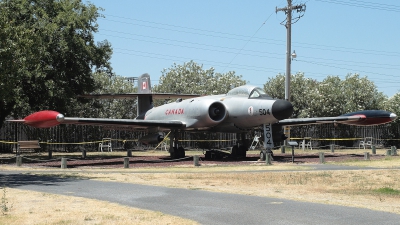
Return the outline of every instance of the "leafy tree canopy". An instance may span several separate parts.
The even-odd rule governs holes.
[[[291,76],[291,101],[294,106],[293,118],[302,117],[336,116],[354,111],[372,109],[382,109],[385,101],[386,97],[382,92],[378,92],[376,85],[365,77],[361,77],[357,74],[348,74],[344,80],[336,76],[329,76],[320,82],[309,78],[305,78],[303,73],[298,73]],[[277,98],[284,99],[284,86],[285,76],[280,74],[274,78],[270,78],[264,86],[265,91],[273,97]]]
[[[159,84],[153,88],[154,92],[161,93],[193,94],[197,94],[206,95],[227,93],[230,89],[246,84],[246,81],[242,79],[241,75],[237,75],[232,71],[225,73],[217,73],[213,67],[209,69],[203,69],[203,66],[192,61],[180,65],[174,64],[171,68],[163,70],[160,79]]]
[[[109,62],[112,52],[111,45],[106,41],[95,43],[93,33],[97,31],[97,18],[101,16],[98,8],[90,3],[86,5],[79,0],[0,0],[0,109],[0,125],[4,120],[6,116],[22,117],[33,111],[48,109],[52,109],[68,113],[76,103],[73,99],[78,95],[95,90],[95,84],[92,71],[100,71],[111,72],[111,67]]]
[[[137,98],[131,99],[87,99],[88,102],[84,104],[78,103],[76,99],[76,106],[72,115],[71,116],[91,117],[100,118],[122,118],[127,119],[136,117],[137,107]],[[91,93],[94,94],[110,94],[133,93],[137,93],[137,89],[132,82],[125,79],[124,77],[115,75],[110,76],[108,73],[102,72],[96,72],[94,74],[96,90]]]

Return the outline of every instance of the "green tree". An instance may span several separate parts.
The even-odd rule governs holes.
[[[384,105],[382,104],[388,99],[383,93],[378,91],[376,85],[366,77],[360,77],[359,74],[348,74],[343,82],[344,90],[344,94],[347,98],[346,106],[344,109],[345,112],[349,112],[353,111],[362,110],[383,109]]]
[[[227,93],[231,88],[246,84],[246,81],[242,79],[241,75],[237,75],[232,71],[225,73],[216,73],[215,68],[211,67],[210,69],[203,69],[203,65],[200,65],[192,61],[180,65],[174,64],[171,68],[163,69],[159,84],[153,88],[154,92],[161,93],[195,94],[207,95]]]
[[[76,102],[73,100],[77,95],[92,91],[96,89],[92,71],[100,71],[111,72],[111,67],[109,61],[112,51],[110,44],[106,41],[95,43],[93,33],[97,31],[97,18],[101,16],[98,8],[90,3],[86,5],[79,0],[0,0],[0,109],[0,124],[2,124],[5,118],[9,115],[20,117],[37,110],[52,109],[64,112],[70,112]]]
[[[294,106],[294,110],[292,116],[293,118],[302,117],[310,117],[310,110],[309,112],[311,102],[310,101],[312,94],[315,94],[315,90],[318,83],[316,80],[312,79],[306,78],[303,73],[298,73],[291,76],[291,96],[290,100]],[[279,99],[285,99],[285,75],[279,73],[276,77],[270,78],[264,85],[264,89],[271,97]]]
[[[334,116],[338,116],[344,113],[343,108],[347,99],[343,94],[345,88],[342,84],[342,82],[340,78],[336,76],[329,76],[322,81],[323,82],[318,82],[318,84],[315,88],[311,90],[309,95],[310,103],[309,108],[305,110],[308,111],[308,116],[311,117]]]
[[[136,117],[137,106],[136,104],[137,102],[136,97],[132,99],[89,99],[87,103],[81,105],[76,99],[76,106],[72,116],[92,117],[99,118],[123,118],[127,119]],[[91,93],[94,94],[112,94],[133,93],[137,93],[137,89],[132,82],[125,79],[124,77],[115,75],[110,76],[110,75],[104,72],[96,72],[94,74],[96,90]]]
[[[329,76],[320,82],[312,79],[305,78],[303,73],[298,73],[291,76],[291,101],[294,107],[294,112],[292,117],[310,117],[337,116],[343,114],[360,110],[375,109],[379,109],[383,108],[383,103],[387,98],[382,92],[378,92],[376,85],[365,77],[361,77],[357,74],[348,74],[343,81],[337,76]],[[284,85],[285,79],[284,75],[279,74],[274,78],[270,78],[264,86],[265,91],[273,97],[277,98],[284,99]]]
[[[316,117],[321,117],[338,116],[343,114],[360,110],[375,109],[383,109],[382,103],[387,99],[381,92],[378,92],[374,83],[365,77],[361,77],[357,74],[348,74],[343,81],[337,76],[328,76],[323,81],[319,82],[315,80],[305,78],[303,73],[298,73],[291,76],[291,101],[294,107],[293,118]],[[304,137],[311,128],[314,132],[318,131],[320,138],[336,135],[343,137],[348,136],[354,136],[355,127],[346,127],[346,129],[340,129],[343,125],[339,124],[335,134],[323,132],[324,126],[302,126],[292,127],[291,134],[300,137]],[[284,99],[284,85],[285,79],[284,75],[279,74],[276,78],[271,78],[264,86],[265,91],[272,96],[277,98]],[[330,144],[330,141],[321,141],[320,145],[325,145]],[[352,143],[347,142],[339,144],[347,145]]]
[[[398,119],[388,124],[386,124],[387,128],[384,133],[383,132],[381,139],[382,137],[385,146],[395,146],[400,147],[400,142],[398,141],[400,138],[400,120]],[[384,109],[391,112],[395,113],[396,115],[400,115],[400,93],[396,93],[396,94],[388,99],[384,103]],[[390,139],[395,139],[393,140],[388,140]]]

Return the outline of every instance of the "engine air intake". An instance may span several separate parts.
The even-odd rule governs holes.
[[[209,110],[208,110],[210,118],[214,121],[218,122],[223,120],[225,118],[226,114],[226,109],[224,105],[222,103],[218,102],[214,102],[214,103],[210,105]]]

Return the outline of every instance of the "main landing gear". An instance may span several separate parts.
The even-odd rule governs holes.
[[[262,150],[260,153],[260,160],[265,161],[266,159],[267,154],[270,154],[271,157],[273,157],[273,153],[271,149],[266,149],[268,150]]]
[[[244,133],[237,133],[238,144],[232,147],[231,157],[234,158],[244,158],[246,157],[246,153],[249,148],[249,142],[245,137],[246,134]]]
[[[170,146],[169,150],[170,156],[172,159],[177,159],[184,158],[185,156],[185,149],[181,146],[179,146],[179,135],[180,133],[176,130],[172,130],[170,136]]]
[[[234,159],[239,158],[246,158],[246,154],[248,149],[250,145],[250,141],[245,138],[246,134],[244,133],[237,133],[237,136],[238,144],[233,146],[231,152],[229,156]],[[179,146],[180,132],[177,131],[179,130],[173,130],[170,134],[170,145],[169,149],[170,157],[174,159],[178,159],[186,157],[185,156],[185,149],[181,146]],[[206,151],[205,155],[206,159],[220,159],[224,157],[227,153],[214,151]]]
[[[234,159],[242,158],[246,158],[246,155],[248,148],[249,150],[250,142],[245,138],[246,134],[244,133],[237,133],[237,141],[238,139],[237,145],[234,145],[231,150],[230,154],[224,151],[215,150],[211,151],[212,150],[206,151],[205,158],[208,159],[221,159],[227,157]]]

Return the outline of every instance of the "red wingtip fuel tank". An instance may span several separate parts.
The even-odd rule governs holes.
[[[356,121],[342,121],[341,123],[345,124],[354,125],[359,125],[364,126],[373,125],[384,124],[390,122],[391,122],[397,118],[397,115],[393,113],[387,111],[381,110],[363,110],[365,111],[360,111],[346,114],[341,116],[359,116],[363,118],[363,119]]]
[[[24,118],[24,123],[30,126],[38,128],[48,128],[59,125],[60,124],[59,119],[62,119],[64,116],[58,112],[54,111],[46,110],[42,111],[40,111],[32,114]]]

